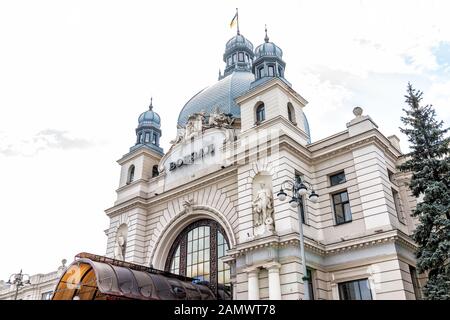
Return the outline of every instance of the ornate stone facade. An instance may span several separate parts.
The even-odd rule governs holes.
[[[311,144],[308,124],[303,111],[307,102],[284,77],[284,64],[281,50],[269,41],[257,51],[258,62],[268,73],[261,72],[251,80],[250,71],[259,72],[257,67],[232,70],[233,54],[244,57],[250,47],[248,40],[240,36],[227,42],[225,60],[228,72],[213,86],[204,90],[188,102],[180,114],[177,135],[167,153],[161,155],[143,147],[132,150],[118,161],[122,168],[121,180],[115,205],[105,211],[112,223],[106,232],[108,239],[107,256],[114,256],[118,227],[124,223],[128,228],[124,260],[232,286],[234,299],[302,299],[307,288],[314,299],[333,299],[348,298],[348,283],[363,285],[364,297],[375,299],[417,299],[419,290],[414,271],[416,247],[410,236],[416,222],[409,214],[417,203],[407,187],[408,177],[395,168],[404,158],[395,136],[385,137],[374,122],[360,107],[354,110],[355,118],[348,122],[346,130]],[[303,196],[301,204],[308,275],[303,274],[299,248],[299,217],[297,209],[276,197],[284,180],[293,180],[297,175],[309,183],[320,196],[316,204]],[[271,75],[270,52],[273,48],[281,69]],[[127,185],[126,174],[131,165],[135,167],[135,180]],[[233,91],[233,79],[240,79],[239,86],[247,85],[247,90]],[[157,164],[159,176],[151,176],[150,171]],[[305,288],[303,280],[306,275],[310,279],[309,287]],[[335,184],[335,174],[340,177]]]

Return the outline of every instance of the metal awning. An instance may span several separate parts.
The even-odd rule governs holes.
[[[51,300],[113,300],[120,299],[157,300],[215,300],[216,296],[206,283],[193,283],[194,279],[185,277],[143,266],[125,262],[87,253],[80,253],[75,257],[75,261],[69,266],[60,279]],[[218,296],[223,296],[224,292],[220,292]]]

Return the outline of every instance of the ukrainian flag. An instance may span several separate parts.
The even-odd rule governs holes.
[[[232,20],[231,20],[230,24],[230,28],[233,28],[237,23],[238,17],[238,13],[236,10],[236,13]]]

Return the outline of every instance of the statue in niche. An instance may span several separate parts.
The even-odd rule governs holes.
[[[261,188],[257,191],[256,196],[252,203],[252,206],[254,215],[254,219],[255,227],[258,227],[264,225],[267,231],[273,231],[274,227],[273,212],[273,199],[271,190],[268,188],[266,188],[264,184],[260,184]]]
[[[121,231],[117,235],[114,250],[114,259],[123,261],[124,260],[125,246],[125,239]]]

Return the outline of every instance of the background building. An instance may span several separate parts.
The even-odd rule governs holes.
[[[162,134],[160,118],[151,102],[149,109],[139,116],[135,143],[119,161],[121,171],[116,203],[105,211],[110,218],[110,227],[105,231],[108,237],[107,256],[172,272],[232,287],[234,299],[303,299],[305,293],[303,263],[299,249],[299,225],[297,209],[276,197],[286,180],[293,181],[297,176],[319,195],[318,202],[312,202],[306,194],[299,200],[304,232],[309,297],[316,299],[420,299],[420,283],[414,267],[416,246],[410,236],[416,223],[410,215],[416,204],[407,186],[409,175],[397,171],[396,167],[403,159],[398,137],[382,135],[374,121],[359,108],[354,108],[354,116],[340,132],[319,141],[311,142],[310,129],[304,111],[307,102],[285,77],[285,63],[282,49],[268,39],[267,31],[263,43],[256,47],[239,32],[226,43],[223,57],[226,67],[216,83],[193,96],[180,111],[177,125],[178,133],[165,154],[158,143]]]
[[[16,286],[7,284],[5,281],[0,281],[0,300],[14,300],[17,291],[17,300],[50,300],[52,296],[56,286],[57,282],[66,269],[66,260],[64,259],[61,264],[56,271],[44,274],[36,274],[29,277],[30,283],[20,287],[18,291]],[[14,278],[10,281],[13,282]]]

